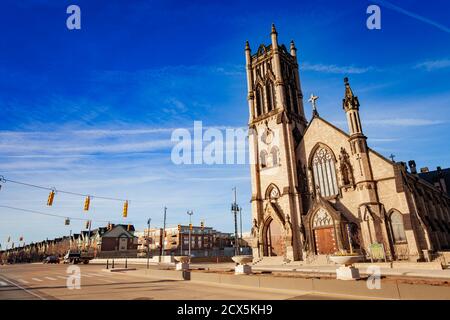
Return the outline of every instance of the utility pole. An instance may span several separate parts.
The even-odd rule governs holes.
[[[165,250],[165,237],[166,221],[166,217],[167,207],[164,207],[164,212],[163,227],[162,242],[161,247],[162,245],[162,256],[164,256]]]
[[[236,186],[231,190],[234,190],[234,201],[232,204],[231,209],[234,214],[235,233],[235,255],[239,255],[239,249],[238,232],[237,213],[239,211],[239,207],[237,204]]]
[[[189,261],[190,263],[191,255],[191,239],[192,229],[192,225],[191,218],[193,214],[193,211],[191,210],[189,211],[187,211],[187,213],[189,216],[189,245],[188,249]]]
[[[151,218],[149,218],[147,222],[147,237],[146,241],[147,247],[147,270],[149,267],[149,262],[150,246],[150,228]]]

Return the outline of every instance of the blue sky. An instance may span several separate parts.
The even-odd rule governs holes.
[[[387,156],[392,153],[401,161],[416,160],[418,167],[449,167],[450,91],[450,4],[446,1],[308,1],[217,1],[122,1],[40,0],[18,1],[2,1],[0,24],[0,174],[7,178],[82,193],[132,199],[127,220],[121,218],[121,203],[94,199],[89,214],[82,211],[82,198],[57,194],[53,208],[45,207],[48,192],[7,183],[0,190],[0,204],[74,217],[132,223],[141,229],[149,216],[155,225],[161,225],[163,206],[168,206],[168,225],[187,222],[186,210],[194,210],[194,223],[205,218],[206,224],[223,231],[232,231],[233,223],[230,207],[232,186],[238,187],[238,201],[243,208],[244,230],[250,227],[250,180],[248,167],[244,165],[173,165],[170,159],[171,133],[174,128],[192,128],[194,119],[209,127],[245,127],[248,119],[243,45],[247,39],[254,50],[262,43],[269,43],[270,23],[276,23],[280,42],[287,44],[294,38],[298,51],[302,84],[305,97],[313,92],[320,97],[318,104],[320,115],[347,131],[341,102],[344,90],[343,77],[348,76],[354,92],[360,97],[362,125],[371,147]],[[0,241],[4,249],[8,235],[16,241],[22,234],[28,242],[80,231],[84,227],[81,220],[64,227],[62,219],[17,212],[0,207]],[[81,7],[81,30],[67,30],[66,25],[66,7],[75,3]],[[368,30],[366,9],[371,3],[381,6],[381,30]],[[307,118],[312,114],[305,102]]]

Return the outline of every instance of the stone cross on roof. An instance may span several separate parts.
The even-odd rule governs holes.
[[[317,106],[316,105],[316,100],[320,97],[313,95],[315,94],[311,94],[311,95],[308,101],[309,102],[311,103],[313,111],[313,116],[318,116]]]

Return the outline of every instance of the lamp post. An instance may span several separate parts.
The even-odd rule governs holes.
[[[150,228],[151,218],[149,218],[147,222],[147,237],[146,241],[147,247],[147,270],[149,267],[149,261],[150,245]]]
[[[236,187],[235,187],[231,190],[234,190],[234,201],[231,206],[231,210],[234,214],[235,233],[235,255],[239,255],[239,244],[238,237],[239,239],[238,232],[237,213],[240,210],[238,204],[236,203],[237,199],[236,192]]]
[[[188,249],[189,261],[190,263],[191,255],[191,237],[192,229],[191,218],[193,214],[193,211],[191,210],[189,211],[188,209],[187,213],[189,216],[189,245]]]

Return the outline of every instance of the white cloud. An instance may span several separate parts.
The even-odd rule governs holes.
[[[323,64],[313,64],[305,62],[301,65],[300,69],[304,71],[312,71],[325,73],[346,74],[360,74],[375,70],[375,67],[368,67],[346,66],[340,66],[332,64],[331,65]]]
[[[429,60],[416,64],[415,68],[421,69],[425,69],[427,71],[431,71],[443,69],[448,68],[450,68],[450,59],[439,59],[435,60]]]
[[[377,126],[375,125],[384,126],[388,125],[391,126],[404,126],[408,127],[413,126],[425,126],[442,124],[446,123],[446,121],[440,120],[424,119],[410,118],[394,118],[390,119],[368,119],[363,121],[363,124],[372,125]]]

